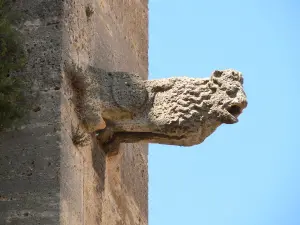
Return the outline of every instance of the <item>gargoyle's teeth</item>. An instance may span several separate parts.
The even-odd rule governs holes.
[[[231,105],[233,106],[230,106],[227,110],[229,113],[235,117],[237,117],[241,114],[242,110],[240,106],[236,105]]]

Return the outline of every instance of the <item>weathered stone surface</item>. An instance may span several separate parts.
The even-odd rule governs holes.
[[[32,104],[34,105],[29,120],[24,123],[18,131],[8,130],[0,134],[0,215],[0,224],[35,224],[52,225],[56,224],[77,225],[87,224],[91,225],[108,224],[147,224],[147,191],[148,174],[147,169],[147,145],[139,144],[125,144],[120,146],[120,154],[115,157],[108,157],[93,136],[77,129],[79,123],[72,98],[73,92],[67,82],[64,70],[64,62],[70,59],[79,64],[88,64],[109,71],[121,71],[140,74],[143,79],[147,79],[147,57],[148,41],[147,34],[148,16],[147,1],[84,0],[38,0],[27,0],[25,1],[14,1],[14,7],[20,9],[24,15],[24,24],[20,28],[25,37],[24,44],[29,57],[23,77],[28,78],[37,98]]]
[[[210,78],[193,78],[183,77],[144,81],[139,76],[122,72],[108,72],[88,66],[79,68],[72,64],[68,68],[68,73],[69,80],[81,80],[81,88],[74,82],[69,84],[79,93],[74,100],[79,99],[78,109],[83,106],[84,110],[77,110],[79,117],[88,132],[93,132],[102,127],[103,131],[98,132],[98,140],[109,148],[118,148],[118,143],[150,142],[186,146],[198,144],[202,142],[223,123],[230,124],[238,122],[238,117],[247,106],[247,100],[243,88],[243,78],[240,72],[230,69],[222,71],[214,71]],[[88,74],[89,79],[83,79]],[[107,128],[105,129],[107,120]]]
[[[27,54],[27,63],[22,75],[26,80],[34,93],[27,93],[27,96],[39,96],[36,98],[28,99],[28,103],[33,106],[30,112],[29,119],[25,121],[17,130],[9,130],[0,133],[0,225],[20,224],[42,224],[46,225],[59,224],[60,205],[59,201],[60,197],[60,182],[59,178],[60,164],[60,142],[61,138],[60,133],[61,128],[60,123],[60,114],[61,56],[62,51],[61,32],[61,17],[63,8],[60,1],[43,1],[27,0],[25,1],[12,1],[14,9],[22,13],[22,24],[18,27],[24,37],[24,47]]]
[[[61,184],[61,218],[62,224],[143,224],[147,224],[148,208],[147,195],[148,191],[147,186],[148,179],[147,168],[147,146],[140,144],[125,144],[120,146],[120,155],[113,157],[107,157],[93,135],[86,136],[91,139],[81,146],[73,144],[72,128],[76,131],[80,123],[76,115],[78,108],[76,102],[76,93],[69,84],[68,74],[63,70],[62,77],[63,81],[62,100],[63,141],[62,146],[63,160],[62,179],[67,180]],[[106,71],[122,71],[140,74],[143,79],[147,79],[147,70],[148,66],[147,57],[148,41],[147,26],[147,3],[138,1],[92,0],[64,0],[63,39],[64,46],[63,55],[63,62],[72,61],[79,65],[90,65],[95,68],[101,68]],[[83,111],[93,105],[87,105],[83,102]],[[84,80],[92,79],[89,74],[85,74]],[[92,112],[91,117],[95,116]],[[135,179],[131,177],[140,177]]]

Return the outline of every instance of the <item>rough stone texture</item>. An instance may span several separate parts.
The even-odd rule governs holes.
[[[30,119],[23,124],[17,131],[0,132],[0,224],[10,224],[14,225],[25,224],[42,224],[46,225],[59,224],[60,184],[59,174],[60,172],[60,144],[61,136],[60,115],[61,55],[62,48],[61,35],[61,27],[60,18],[62,14],[62,5],[60,1],[42,1],[28,0],[26,1],[16,1],[13,6],[23,12],[24,24],[20,29],[24,35],[24,46],[28,54],[28,60],[26,68],[22,75],[29,81],[33,91],[38,98],[30,100],[33,105],[30,115]]]
[[[187,146],[198,144],[202,142],[223,123],[231,124],[238,122],[238,117],[247,106],[247,100],[243,88],[243,78],[240,72],[230,69],[222,71],[214,71],[210,78],[193,78],[183,77],[154,80],[143,80],[136,74],[121,72],[109,72],[89,66],[79,67],[74,63],[70,63],[67,67],[66,72],[70,85],[74,92],[73,100],[78,117],[87,132],[93,132],[102,129],[98,134],[98,139],[104,146],[107,152],[117,151],[119,143],[147,142]],[[85,79],[86,75],[90,79]]]
[[[147,192],[148,175],[147,166],[147,145],[139,144],[121,144],[119,155],[107,157],[94,136],[82,131],[77,115],[76,102],[73,102],[74,91],[69,84],[64,68],[64,62],[74,61],[79,65],[88,65],[108,71],[122,71],[141,75],[142,79],[147,79],[147,57],[148,41],[147,36],[148,14],[147,1],[91,0],[38,0],[15,1],[15,7],[24,12],[24,24],[21,29],[25,36],[25,44],[29,59],[24,75],[29,78],[33,90],[38,97],[34,103],[35,107],[29,118],[18,131],[7,131],[0,134],[0,180],[0,224],[41,224],[45,225],[60,224],[76,225],[117,224],[147,224]]]

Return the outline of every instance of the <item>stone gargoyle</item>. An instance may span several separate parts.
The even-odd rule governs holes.
[[[66,73],[74,92],[75,106],[78,117],[87,132],[96,134],[99,141],[107,152],[117,152],[119,143],[131,143],[140,142],[187,146],[200,144],[223,123],[232,124],[238,122],[238,117],[247,106],[246,96],[243,87],[243,78],[241,73],[231,69],[214,71],[210,78],[197,78],[181,77],[153,80],[143,80],[139,75],[122,72],[109,72],[89,66],[80,67],[72,65],[66,67]]]

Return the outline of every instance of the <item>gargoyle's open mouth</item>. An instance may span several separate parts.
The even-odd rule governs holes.
[[[232,124],[238,122],[238,116],[242,113],[243,109],[247,106],[247,102],[243,102],[243,103],[231,105],[226,108],[225,118],[224,116],[223,121],[223,122],[228,124]]]
[[[242,112],[242,108],[241,107],[237,105],[232,105],[234,106],[230,106],[227,110],[231,115],[237,118]]]

